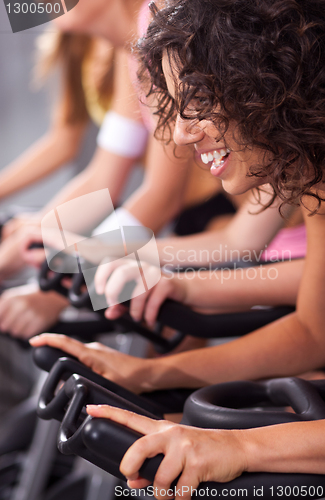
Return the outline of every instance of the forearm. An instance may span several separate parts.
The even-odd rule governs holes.
[[[135,160],[132,158],[122,157],[98,148],[92,161],[86,169],[68,183],[68,185],[62,190],[46,205],[42,211],[42,217],[52,209],[69,201],[91,193],[108,188],[107,196],[110,196],[114,206],[117,202],[123,188],[129,172],[133,165]],[[107,206],[96,202],[96,194],[93,203],[91,203],[91,210],[89,210],[89,215],[88,219],[76,220],[76,225],[73,229],[75,233],[89,231],[95,228],[100,221],[106,216],[111,215],[107,211]]]
[[[158,248],[161,264],[192,266],[198,267],[210,264],[217,266],[223,263],[243,259],[250,262],[260,261],[262,254],[265,249],[265,245],[276,233],[272,233],[271,237],[258,239],[251,238],[248,231],[242,235],[237,228],[238,223],[245,225],[247,220],[255,226],[255,221],[254,216],[248,215],[246,221],[241,214],[233,216],[230,222],[223,228],[213,231],[209,231],[187,236],[179,237],[175,236],[158,241]]]
[[[175,237],[165,238],[157,241],[160,260],[162,266],[166,264],[175,266],[179,264],[185,266],[193,266],[197,267],[207,265],[210,263],[219,264],[227,260],[231,260],[230,250],[236,250],[236,261],[241,254],[241,249],[237,248],[229,248],[228,232],[224,229],[181,237]]]
[[[79,146],[79,136],[82,136],[85,125],[71,129],[67,127],[62,130],[53,129],[40,139],[15,161],[6,167],[0,174],[0,198],[7,197],[24,188],[40,180],[73,159]]]
[[[180,353],[152,361],[147,359],[142,376],[144,390],[149,391],[157,389],[181,387],[200,387],[229,381],[242,380],[253,380],[272,377],[291,376],[323,366],[325,362],[325,353],[324,339],[315,337],[300,321],[297,313],[293,313],[252,333],[222,345]],[[230,330],[224,333],[228,336],[231,331],[231,325]],[[218,337],[223,332],[218,331]]]
[[[122,206],[127,210],[144,226],[151,229],[152,231],[157,232],[166,224],[171,221],[180,210],[180,204],[177,198],[170,196],[162,190],[156,188],[158,186],[150,187],[152,186],[142,185]]]
[[[320,421],[301,422],[271,426],[254,429],[239,431],[239,437],[244,447],[247,461],[247,472],[272,472],[325,474],[325,420]]]
[[[283,220],[275,206],[257,214],[256,202],[252,194],[223,229],[182,237],[169,238],[158,242],[158,246],[161,264],[199,266],[206,265],[210,263],[218,265],[223,262],[238,260],[244,258],[252,262],[259,261],[266,245],[272,240],[278,231],[283,225]],[[268,197],[264,195],[263,202],[267,203]]]
[[[178,153],[184,155],[184,159],[175,158],[172,144],[168,145],[165,149],[164,145],[151,136],[149,140],[144,180],[142,184],[128,200],[123,206],[145,226],[156,232],[163,228],[164,225],[172,220],[179,212],[183,205],[183,197],[192,160],[188,158],[188,151]]]
[[[240,269],[229,269],[202,271],[196,271],[194,279],[184,273],[177,273],[177,279],[186,281],[186,304],[192,307],[213,309],[215,312],[247,310],[256,305],[292,305],[296,303],[300,281],[303,273],[304,260],[297,260],[266,265],[261,264],[255,267]]]

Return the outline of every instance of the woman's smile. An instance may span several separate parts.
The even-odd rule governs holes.
[[[219,176],[226,168],[228,163],[228,159],[231,153],[230,148],[221,148],[203,152],[198,151],[202,162],[206,165],[211,164],[210,170],[213,176]]]

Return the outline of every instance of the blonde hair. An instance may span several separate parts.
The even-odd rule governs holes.
[[[42,83],[51,73],[57,66],[60,70],[62,86],[60,101],[55,112],[57,113],[60,120],[66,124],[75,124],[84,122],[88,120],[89,116],[87,109],[86,100],[83,84],[83,65],[85,60],[91,57],[91,51],[93,47],[94,38],[88,35],[80,34],[65,33],[58,31],[47,31],[40,36],[37,41],[37,61],[34,73],[34,80],[37,84]],[[99,104],[106,107],[111,99],[113,88],[114,59],[110,58],[105,72],[98,84],[97,88]]]

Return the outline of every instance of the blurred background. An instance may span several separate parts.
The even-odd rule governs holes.
[[[33,89],[32,80],[32,70],[35,58],[35,43],[37,36],[41,34],[45,26],[48,28],[48,24],[21,32],[13,34],[11,29],[4,4],[1,0],[0,5],[0,169],[5,167],[45,132],[48,126],[51,108],[51,103],[55,94],[55,81],[50,81],[40,90]],[[91,157],[94,150],[97,131],[95,125],[90,125],[82,150],[76,161],[38,184],[0,202],[0,210],[5,210],[9,205],[17,204],[29,207],[39,207],[44,205],[47,200],[77,172],[84,168]]]

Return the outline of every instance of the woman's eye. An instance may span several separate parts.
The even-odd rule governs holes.
[[[206,96],[196,96],[193,100],[194,105],[201,105],[199,106],[206,105],[208,102],[208,100]]]

